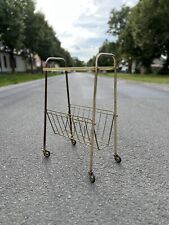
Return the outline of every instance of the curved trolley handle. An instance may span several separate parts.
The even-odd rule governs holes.
[[[112,56],[113,60],[113,64],[115,69],[116,67],[116,62],[115,55],[112,53],[99,53],[96,55],[95,66],[97,69],[98,67],[98,61],[99,57],[103,55],[108,56]]]
[[[43,144],[43,150],[44,156],[48,157],[50,156],[50,152],[46,150],[46,132],[47,116],[47,81],[48,75],[46,70],[45,72],[45,90],[44,105],[44,129]],[[48,57],[45,62],[45,66],[47,66],[47,64],[50,60],[63,61],[65,62],[65,68],[66,66],[66,62],[64,58],[58,57]]]
[[[92,176],[93,172],[92,173],[93,159],[94,145],[95,127],[96,106],[96,102],[97,84],[97,80],[99,68],[98,67],[98,61],[101,56],[106,56],[111,57],[113,58],[114,74],[114,113],[113,117],[114,123],[114,156],[116,160],[116,157],[120,157],[117,154],[117,81],[116,66],[116,62],[115,55],[112,53],[98,53],[96,57],[95,64],[95,73],[94,84],[93,101],[93,108],[92,121],[91,138],[91,145],[90,156],[89,171],[89,175]]]
[[[55,60],[58,61],[56,60],[64,61],[65,62],[65,66],[66,68],[66,63],[65,59],[61,57],[48,57],[45,62],[46,67],[47,66],[47,62],[51,60]]]

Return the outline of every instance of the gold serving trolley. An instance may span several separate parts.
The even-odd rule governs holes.
[[[95,176],[93,172],[93,163],[94,149],[102,149],[110,145],[112,139],[114,139],[114,157],[116,162],[120,164],[121,159],[117,152],[117,91],[117,83],[116,64],[116,60],[114,54],[110,53],[98,53],[96,57],[95,63],[95,67],[66,67],[65,59],[60,57],[49,57],[46,61],[46,66],[42,69],[45,73],[45,87],[44,110],[44,124],[43,147],[43,154],[47,159],[50,155],[50,151],[48,151],[46,147],[47,131],[47,119],[52,127],[53,133],[67,138],[71,141],[72,145],[76,145],[77,141],[86,145],[90,147],[89,160],[89,169],[88,173],[91,183],[95,183]],[[75,71],[90,71],[95,72],[94,80],[93,99],[93,103],[92,107],[83,106],[77,105],[72,105],[70,101],[69,86],[69,81],[68,76],[69,72],[73,72]],[[61,71],[65,73],[66,83],[67,96],[68,108],[68,112],[61,112],[49,109],[48,110],[47,103],[48,98],[47,96],[48,92],[47,87],[48,89],[47,81],[48,83],[48,72],[52,72]],[[114,71],[114,98],[113,111],[105,109],[100,109],[96,108],[96,103],[97,83],[98,75],[99,71]],[[102,67],[98,66],[98,61],[101,56],[112,57],[112,66],[106,67]],[[49,60],[64,61],[65,67],[51,68],[47,67]]]

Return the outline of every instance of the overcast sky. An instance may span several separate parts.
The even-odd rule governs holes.
[[[81,60],[88,61],[91,57],[97,53],[99,48],[106,39],[111,40],[112,38],[110,35],[106,34],[108,27],[107,23],[109,18],[110,12],[113,8],[119,9],[123,4],[131,6],[135,5],[139,0],[37,0],[36,9],[39,11],[43,12],[48,22],[52,26],[55,31],[58,38],[61,41],[62,47],[69,51],[73,57],[77,57]]]

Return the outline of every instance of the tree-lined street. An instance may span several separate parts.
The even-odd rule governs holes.
[[[140,84],[135,82],[123,81],[118,81],[118,147],[122,161],[121,165],[116,164],[113,157],[111,148],[95,152],[94,170],[97,181],[92,185],[87,177],[88,165],[88,148],[78,143],[73,147],[69,141],[54,135],[48,126],[47,146],[52,153],[50,159],[45,159],[42,154],[43,126],[44,80],[40,80],[7,87],[0,88],[0,149],[1,153],[0,164],[0,224],[4,225],[9,224],[16,225],[20,224],[53,225],[57,224],[110,225],[114,224],[123,225],[143,225],[148,224],[168,225],[169,217],[169,153],[168,149],[169,143],[169,89],[168,85],[162,85]],[[79,74],[70,74],[70,88],[72,103],[91,106],[93,86],[93,76],[89,74]],[[66,110],[67,105],[64,75],[49,78],[49,108],[58,110]],[[112,78],[99,77],[97,99],[98,107],[111,109],[113,100],[113,82]]]

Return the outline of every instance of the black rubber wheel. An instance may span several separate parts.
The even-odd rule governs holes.
[[[89,173],[89,178],[91,183],[94,183],[95,181],[95,176],[92,172],[90,175]]]
[[[47,158],[50,157],[50,151],[45,150],[44,152],[43,152],[45,157]]]
[[[122,162],[121,161],[121,157],[118,155],[114,155],[115,161],[118,163]]]
[[[76,140],[72,139],[71,141],[73,146],[74,145],[75,147],[76,143]]]

